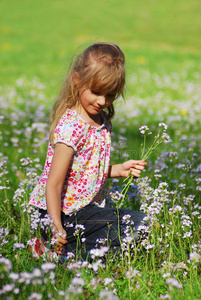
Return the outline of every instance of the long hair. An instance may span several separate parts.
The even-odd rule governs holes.
[[[116,95],[116,99],[120,94],[124,98],[123,92],[125,84],[125,57],[122,51],[117,45],[110,43],[97,43],[90,46],[74,59],[70,67],[62,88],[58,97],[54,104],[51,115],[50,139],[50,143],[52,143],[55,128],[60,119],[65,112],[67,108],[71,108],[79,102],[79,92],[80,88],[85,87],[89,89],[94,90],[104,95],[108,94],[112,94]],[[110,119],[114,116],[114,108],[112,103],[107,109],[107,118]]]

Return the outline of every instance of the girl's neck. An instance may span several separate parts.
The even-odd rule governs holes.
[[[102,125],[103,121],[101,115],[101,113],[100,113],[96,115],[89,115],[82,106],[83,105],[76,105],[71,108],[71,110],[72,110],[76,112],[80,115],[83,120],[84,120],[89,124],[95,127],[100,127],[98,126]]]

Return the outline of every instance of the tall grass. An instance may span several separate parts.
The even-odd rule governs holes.
[[[148,161],[148,167],[142,178],[133,182],[127,194],[123,207],[145,211],[152,226],[141,229],[143,236],[142,242],[136,246],[128,226],[127,237],[122,242],[122,250],[119,256],[109,252],[103,258],[101,252],[96,254],[92,261],[84,261],[78,256],[61,263],[56,262],[48,263],[41,258],[36,262],[28,250],[33,236],[40,236],[39,230],[40,226],[38,216],[28,204],[29,195],[37,181],[43,168],[48,138],[48,122],[49,108],[40,101],[46,102],[46,86],[37,79],[30,81],[24,78],[19,78],[13,87],[1,87],[1,152],[0,156],[1,174],[1,224],[1,254],[0,261],[1,279],[1,297],[25,299],[157,299],[199,299],[201,295],[200,280],[201,243],[200,238],[201,199],[200,194],[201,187],[200,134],[200,109],[198,100],[201,93],[199,82],[201,77],[193,67],[194,62],[186,64],[180,72],[158,74],[144,68],[135,73],[129,80],[136,86],[136,95],[130,98],[124,103],[119,100],[116,104],[116,117],[113,121],[112,150],[111,158],[113,163],[132,158],[138,159],[140,154],[140,144],[144,141],[138,128],[145,124],[149,126],[154,135],[160,122],[166,123],[172,140],[170,144],[157,149]],[[125,185],[120,179],[108,180],[108,205],[115,206]],[[148,90],[157,91],[149,96],[139,87],[145,78]],[[179,95],[176,100],[174,93],[175,89]],[[152,139],[146,141],[148,147]],[[38,99],[37,106],[34,99]]]

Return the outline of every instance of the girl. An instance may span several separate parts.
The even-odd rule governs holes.
[[[146,161],[130,160],[123,163],[110,166],[110,144],[111,124],[110,120],[114,114],[113,102],[119,95],[123,95],[125,80],[125,58],[123,53],[117,45],[109,43],[97,43],[89,47],[75,59],[70,69],[60,94],[53,107],[51,118],[50,141],[44,170],[38,183],[31,195],[30,203],[39,208],[41,219],[48,213],[54,222],[51,228],[52,235],[57,238],[55,252],[67,258],[68,252],[74,252],[79,249],[85,259],[90,249],[97,247],[98,241],[105,241],[113,249],[119,249],[126,226],[123,216],[129,214],[135,240],[138,236],[138,228],[142,223],[145,215],[141,212],[126,210],[118,210],[111,208],[105,208],[104,192],[106,185],[107,178],[126,177],[131,173],[137,178],[146,165]],[[84,239],[79,240],[76,233],[82,229]],[[42,233],[42,238],[48,241],[47,228]],[[84,240],[84,247],[81,245]]]

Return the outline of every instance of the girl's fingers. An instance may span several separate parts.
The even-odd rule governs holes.
[[[135,170],[131,172],[132,175],[136,177],[140,177],[141,172],[137,170]]]
[[[57,239],[56,240],[53,247],[55,252],[60,255],[61,253],[62,255],[62,250],[64,246],[67,242],[66,237],[66,232],[64,230],[60,231],[58,231],[54,230],[56,231],[53,236],[53,238]],[[61,233],[63,234],[61,237]]]
[[[136,177],[140,177],[141,172],[144,168],[137,169],[135,168],[131,168],[130,171],[132,175]]]
[[[59,247],[56,248],[55,246],[54,250],[56,253],[60,255],[62,253],[62,249],[64,249]]]
[[[56,246],[61,247],[63,247],[66,243],[57,242],[56,245]]]
[[[135,166],[130,168],[130,171],[131,173],[137,171],[137,172],[141,172],[144,168],[144,166],[136,165]]]
[[[54,246],[54,250],[57,254],[61,254],[62,252],[62,251],[64,244],[60,243],[56,243]]]
[[[56,236],[57,241],[56,244],[59,245],[65,245],[67,242],[68,241],[64,238],[58,237]]]
[[[143,160],[139,161],[138,160],[136,164],[143,166],[146,166],[147,164],[147,162]]]
[[[55,235],[55,237],[57,240],[54,245],[54,250],[57,254],[61,254],[62,252],[63,247],[67,242],[67,240],[65,238]]]
[[[130,166],[133,168],[143,167],[147,166],[147,162],[143,160],[133,160],[129,161]]]
[[[133,168],[133,169],[142,170],[144,169],[144,166],[140,165],[135,165]]]

